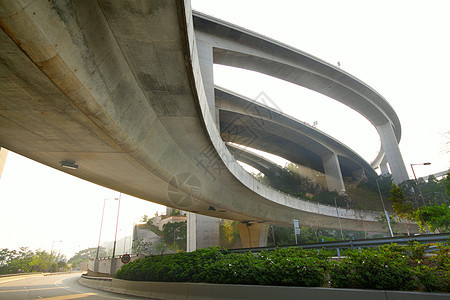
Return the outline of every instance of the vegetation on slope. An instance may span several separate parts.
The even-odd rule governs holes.
[[[377,249],[345,250],[346,257],[339,260],[331,259],[332,251],[320,250],[304,250],[295,248],[279,249],[270,252],[250,253],[232,253],[216,248],[203,249],[188,253],[180,253],[163,256],[151,256],[137,260],[122,267],[116,274],[116,278],[128,280],[143,281],[186,282],[199,282],[227,284],[268,285],[316,287],[355,288],[394,290],[415,290],[433,292],[450,292],[450,259],[447,253],[450,249],[448,245],[438,245],[439,250],[432,255],[424,255],[429,246],[416,243],[412,243],[407,246],[390,245],[382,246]]]

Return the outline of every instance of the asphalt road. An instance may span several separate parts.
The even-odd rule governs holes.
[[[73,274],[52,275],[46,276],[40,275],[13,277],[0,278],[0,300],[45,299],[53,300],[86,299],[131,299],[142,300],[143,298],[106,292],[82,286],[78,281],[82,273],[71,273]]]

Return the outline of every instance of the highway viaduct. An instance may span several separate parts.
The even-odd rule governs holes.
[[[189,1],[0,1],[0,146],[75,176],[143,199],[207,216],[241,221],[240,234],[247,245],[260,245],[269,224],[289,224],[296,218],[303,224],[319,223],[322,228],[336,228],[338,215],[344,230],[360,229],[362,222],[369,231],[383,231],[377,219],[378,213],[337,208],[306,201],[279,192],[258,182],[240,166],[220,136],[220,110],[216,105],[212,72],[213,63],[235,66],[260,72],[298,84],[336,99],[364,115],[378,130],[383,144],[377,162],[388,161],[395,183],[408,179],[398,146],[401,134],[399,119],[388,102],[367,85],[343,71],[310,55],[231,24],[197,13],[193,16]],[[338,153],[332,151],[322,167],[340,175]],[[359,161],[364,170],[368,167],[354,155],[350,160],[343,158],[350,165]]]

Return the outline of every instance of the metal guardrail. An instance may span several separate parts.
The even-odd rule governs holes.
[[[295,245],[280,246],[274,247],[257,247],[251,248],[231,249],[227,251],[238,253],[242,252],[249,252],[271,251],[277,249],[293,248],[312,249],[337,249],[379,247],[377,246],[394,243],[401,245],[406,244],[411,241],[416,241],[422,243],[442,243],[447,241],[450,237],[450,233],[444,233],[442,234],[431,234],[411,236],[405,236],[389,238],[383,238],[360,240],[351,240],[327,242],[319,243]]]

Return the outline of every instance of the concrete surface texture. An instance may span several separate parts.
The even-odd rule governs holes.
[[[157,282],[127,281],[126,280],[114,279],[107,280],[98,278],[81,277],[80,283],[85,286],[111,292],[161,299],[297,299],[310,300],[322,299],[351,300],[355,299],[380,300],[402,300],[413,299],[417,300],[440,299],[448,299],[448,294],[434,293],[405,292],[397,291],[344,289],[271,286],[234,285],[220,284],[197,283]]]
[[[406,174],[397,143],[400,138],[400,124],[395,113],[386,101],[372,89],[350,75],[309,55],[223,22],[201,15],[193,17],[189,1],[99,1],[31,1],[0,1],[0,20],[0,100],[0,146],[67,173],[134,196],[172,207],[204,215],[241,221],[245,223],[291,224],[294,218],[306,225],[318,222],[322,228],[337,228],[337,210],[333,207],[312,203],[283,194],[258,182],[237,163],[221,138],[215,106],[211,99],[211,78],[202,74],[208,72],[208,62],[236,65],[269,74],[283,72],[282,78],[328,95],[362,113],[379,129],[383,148],[395,179],[400,181]],[[378,213],[340,209],[342,230],[360,229],[363,222],[369,231],[384,231],[377,219]],[[75,169],[63,168],[63,161],[75,162],[79,167]],[[266,54],[265,49],[277,49],[278,56]],[[238,50],[246,60],[239,59]],[[299,78],[309,78],[305,83]],[[268,68],[267,60],[274,69]]]

